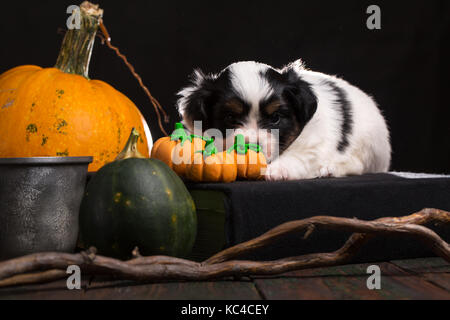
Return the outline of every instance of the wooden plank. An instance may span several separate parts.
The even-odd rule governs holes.
[[[82,299],[112,299],[117,300],[134,299],[157,300],[217,300],[259,300],[261,298],[253,282],[233,281],[183,282],[151,283],[149,284],[135,284],[128,282],[100,282],[94,281],[83,295]]]
[[[421,259],[399,260],[392,261],[390,262],[405,270],[413,273],[427,280],[440,287],[450,291],[450,264],[441,258],[423,258]]]
[[[268,277],[260,277],[254,278],[254,282],[264,298],[271,300],[293,300],[316,299],[379,299],[379,293],[375,291],[369,291],[366,286],[365,281],[361,276],[361,272],[357,265],[352,266],[309,269],[292,272],[287,273],[279,277],[270,278]]]
[[[422,258],[416,259],[396,260],[390,262],[404,269],[416,273],[450,273],[450,264],[443,259],[439,257],[433,258]]]
[[[239,281],[228,280],[203,282],[175,282],[139,284],[129,281],[113,281],[97,278],[89,285],[87,279],[83,279],[82,284],[83,290],[67,290],[65,280],[46,284],[7,288],[0,289],[0,299],[169,299],[217,299],[232,300],[247,299],[251,300],[264,298],[271,299],[420,299],[450,299],[450,291],[443,289],[447,285],[441,279],[447,279],[449,267],[447,263],[441,259],[415,259],[395,261],[391,263],[379,263],[381,271],[381,290],[369,290],[365,284],[369,275],[365,272],[370,264],[359,264],[335,267],[310,269],[287,273],[276,277],[253,277],[254,284],[244,278]]]
[[[44,299],[55,300],[72,300],[81,299],[88,285],[88,279],[82,279],[81,290],[71,290],[67,289],[66,280],[59,280],[54,282],[43,284],[30,285],[13,287],[0,288],[0,299],[3,300],[15,299],[38,300]]]
[[[392,264],[388,263],[379,263],[381,271],[381,290],[368,290],[366,283],[369,276],[366,272],[367,268],[370,264],[359,264],[328,268],[310,269],[287,273],[280,277],[271,278],[265,277],[260,277],[254,278],[254,282],[264,298],[271,299],[293,300],[294,299],[450,299],[450,293],[436,286],[431,283],[404,271]]]
[[[93,281],[88,286],[88,281],[84,280],[82,284],[82,290],[68,290],[65,281],[61,280],[47,284],[6,288],[0,289],[0,299],[25,299],[29,300],[46,299],[56,300],[77,299],[90,299],[94,300],[105,299],[121,300],[132,299],[141,299],[150,300],[157,299],[170,300],[174,299],[181,300],[215,299],[232,300],[259,300],[261,298],[254,285],[251,281],[237,281],[193,282],[179,282],[157,283],[140,284],[130,281],[113,281],[105,280]]]

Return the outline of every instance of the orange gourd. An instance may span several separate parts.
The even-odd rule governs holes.
[[[237,167],[233,155],[226,151],[218,152],[214,146],[213,140],[210,140],[206,146],[204,151],[195,153],[192,163],[187,166],[186,178],[192,181],[199,182],[232,182],[236,180],[237,174]]]
[[[180,176],[185,178],[186,174],[187,165],[191,163],[195,153],[204,149],[206,143],[202,137],[193,135],[187,135],[181,123],[177,123],[175,126],[175,131],[169,136],[158,139],[153,146],[151,153],[151,158],[155,158],[164,162]]]
[[[237,165],[237,174],[238,178],[242,179],[255,180],[263,179],[263,175],[264,171],[267,166],[267,162],[265,157],[261,150],[260,145],[250,144],[245,144],[244,137],[241,135],[237,135],[235,138],[235,143],[233,147],[229,149],[229,153],[233,156]]]
[[[187,135],[182,124],[177,122],[174,132],[170,136],[161,138],[153,145],[151,156],[164,162],[180,176],[192,181],[199,182],[232,182],[238,179],[256,180],[263,178],[263,172],[267,165],[265,157],[261,150],[260,146],[255,144],[246,144],[243,135],[237,135],[233,146],[229,149],[222,152],[218,152],[214,144],[214,140],[199,136],[193,135]]]
[[[37,66],[27,65],[16,67],[0,75],[0,157],[65,156],[93,156],[94,160],[89,167],[89,171],[95,171],[107,163],[112,161],[123,148],[127,140],[128,134],[134,126],[141,136],[137,149],[145,156],[149,156],[152,140],[146,121],[135,105],[124,95],[105,82],[88,78],[88,67],[96,33],[103,11],[96,6],[86,2],[81,5],[81,30],[67,30],[55,68],[42,68]]]
[[[259,145],[249,144],[245,144],[244,136],[239,134],[235,138],[235,144],[228,150],[221,152],[217,152],[213,140],[208,141],[203,152],[195,154],[192,163],[187,167],[186,178],[196,182],[232,182],[238,179],[255,180],[262,179],[264,171],[267,165],[266,160]]]

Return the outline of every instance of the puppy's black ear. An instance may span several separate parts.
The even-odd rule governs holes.
[[[193,129],[193,125],[194,121],[202,121],[203,127],[207,126],[208,112],[206,107],[213,94],[213,88],[212,88],[215,77],[212,75],[205,75],[200,69],[196,69],[190,77],[190,85],[179,91],[177,95],[179,98],[177,102],[177,108],[183,120],[189,129]]]
[[[302,80],[298,73],[299,72],[295,69],[299,66],[291,64],[289,68],[289,66],[282,71],[284,76],[285,76],[288,84],[285,89],[283,93],[285,99],[286,99],[296,108],[297,112],[298,121],[305,124],[312,118],[315,113],[317,109],[317,99],[313,91],[310,86],[306,81]]]

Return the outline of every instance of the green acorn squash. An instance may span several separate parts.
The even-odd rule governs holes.
[[[142,255],[153,255],[160,254],[181,257],[188,255],[194,244],[197,228],[197,221],[195,207],[193,200],[181,179],[164,163],[156,159],[148,159],[139,154],[136,147],[139,137],[139,133],[133,129],[125,148],[118,156],[115,161],[104,166],[93,176],[87,187],[80,209],[80,244],[84,247],[95,246],[100,254],[120,258],[130,258],[133,249],[137,246]]]

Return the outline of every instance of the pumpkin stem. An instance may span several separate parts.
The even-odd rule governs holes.
[[[239,134],[235,136],[235,142],[233,146],[226,151],[230,153],[234,151],[239,154],[245,154],[250,150],[251,150],[258,153],[262,151],[261,145],[257,144],[247,144],[246,145],[244,136],[241,134]]]
[[[124,148],[118,155],[115,160],[121,160],[131,158],[146,158],[138,151],[137,146],[138,141],[140,137],[140,135],[138,131],[134,128],[133,128],[130,135],[128,140]]]
[[[262,149],[260,145],[258,144],[246,144],[246,150],[251,150],[257,153],[262,152]]]
[[[239,134],[235,136],[235,142],[233,146],[226,152],[231,153],[232,151],[236,151],[236,153],[241,154],[246,154],[247,152],[246,144],[245,143],[245,139],[243,135],[241,134]]]
[[[80,9],[78,13],[74,12],[75,22],[77,14],[79,14],[80,20],[80,29],[75,28],[67,31],[65,35],[55,67],[66,73],[77,74],[88,78],[88,74],[89,64],[95,40],[97,30],[103,14],[103,10],[99,8],[99,6],[86,1],[80,5]]]
[[[173,141],[178,140],[181,142],[181,146],[183,146],[186,140],[192,142],[192,138],[188,135],[187,134],[182,123],[176,123],[175,126],[175,130],[170,136],[171,140]]]
[[[203,151],[196,151],[198,152],[202,152],[205,158],[214,154],[217,154],[218,151],[214,143],[214,139],[212,138],[208,140],[207,140]]]

